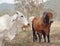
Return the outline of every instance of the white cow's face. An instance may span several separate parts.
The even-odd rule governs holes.
[[[18,17],[18,21],[19,19],[23,25],[28,25],[28,21],[26,17],[25,19],[25,16],[21,13],[18,11],[16,13]]]

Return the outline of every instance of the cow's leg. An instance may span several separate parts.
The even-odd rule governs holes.
[[[46,34],[43,34],[44,42],[46,42]]]
[[[3,40],[3,36],[0,36],[0,46],[4,46]],[[0,33],[0,35],[1,35],[1,34]]]
[[[33,42],[37,41],[37,38],[36,31],[35,31],[33,23],[32,22],[32,26],[33,38]]]
[[[34,42],[37,41],[37,36],[34,30],[33,31],[33,40]]]
[[[33,26],[32,24],[32,28],[33,36],[33,42],[37,41],[37,36]]]
[[[48,39],[48,43],[50,43],[50,37],[48,33],[47,37]]]
[[[49,35],[50,31],[50,28],[49,31],[47,35],[48,43],[50,43],[50,33]]]
[[[43,39],[44,37],[44,42],[46,42],[46,34],[42,29]]]
[[[39,42],[41,42],[41,40],[42,34],[40,33],[36,33],[38,34]]]

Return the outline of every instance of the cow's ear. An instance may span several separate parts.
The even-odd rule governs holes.
[[[15,13],[18,14],[18,12]]]

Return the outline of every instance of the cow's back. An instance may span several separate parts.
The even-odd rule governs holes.
[[[6,30],[8,23],[9,25],[10,20],[10,16],[9,15],[5,15],[1,17],[0,18],[0,32],[2,32],[5,28]]]

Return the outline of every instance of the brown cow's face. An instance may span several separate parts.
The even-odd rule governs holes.
[[[53,14],[51,13],[47,13],[49,17],[50,21],[53,17]]]
[[[53,14],[50,12],[48,12],[49,22],[53,22]]]
[[[50,12],[45,12],[45,15],[44,20],[46,24],[49,24],[52,20],[53,22],[53,14]]]

